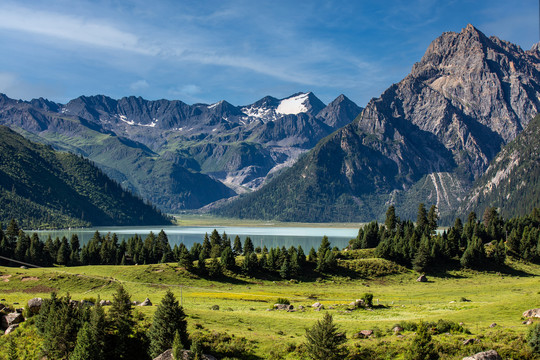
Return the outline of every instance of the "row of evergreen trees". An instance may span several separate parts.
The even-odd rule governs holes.
[[[332,249],[327,237],[323,237],[318,251],[312,248],[307,256],[301,246],[286,248],[255,248],[250,238],[246,237],[243,243],[237,235],[233,242],[225,232],[221,236],[215,229],[210,235],[206,234],[202,243],[196,243],[189,249],[182,243],[171,248],[166,234],[162,229],[157,236],[151,232],[144,238],[136,235],[120,242],[116,234],[101,235],[97,230],[89,242],[81,247],[77,235],[73,234],[69,240],[65,237],[53,239],[49,236],[44,243],[36,233],[29,236],[12,220],[4,232],[0,226],[0,256],[40,266],[49,266],[56,264],[69,266],[86,265],[150,264],[156,263],[177,262],[187,270],[212,277],[220,276],[226,270],[253,276],[265,274],[279,275],[283,278],[296,278],[312,268],[323,274],[337,270],[339,252],[337,248]],[[442,232],[436,232],[438,219],[437,209],[434,205],[428,210],[420,203],[416,222],[399,220],[393,205],[387,209],[385,224],[371,222],[360,229],[356,238],[350,241],[350,249],[375,248],[377,255],[424,273],[435,264],[444,264],[458,259],[464,268],[482,268],[489,264],[496,266],[504,264],[507,254],[528,261],[540,261],[540,210],[536,209],[530,214],[505,221],[494,208],[487,208],[480,220],[474,212],[470,213],[465,224],[457,217],[454,225]]]
[[[150,359],[173,347],[181,349],[189,348],[186,315],[171,291],[167,292],[158,306],[154,315],[152,325],[148,328],[142,327],[140,319],[134,319],[133,309],[130,296],[121,285],[114,295],[111,307],[106,313],[98,301],[94,306],[89,306],[88,302],[79,303],[70,299],[69,295],[58,297],[55,293],[51,293],[51,298],[44,300],[39,312],[35,317],[35,324],[38,331],[43,338],[42,355],[49,359],[93,360],[118,359]]]
[[[411,221],[402,221],[396,216],[394,207],[390,206],[386,213],[386,219],[384,224],[370,223],[360,229],[357,237],[351,240],[350,245],[351,249],[364,248],[376,248],[377,255],[423,272],[436,264],[444,264],[458,259],[463,267],[472,268],[482,268],[488,265],[496,266],[504,264],[507,253],[511,256],[529,261],[540,261],[540,211],[535,208],[531,214],[506,221],[500,216],[495,208],[486,208],[481,221],[474,212],[470,213],[464,224],[459,217],[455,220],[454,225],[442,232],[436,232],[438,216],[436,207],[432,205],[428,212],[423,204],[419,204],[416,224]]]

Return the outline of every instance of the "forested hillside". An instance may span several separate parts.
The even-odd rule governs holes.
[[[0,126],[0,222],[4,224],[15,218],[22,228],[46,228],[76,226],[105,225],[166,224],[171,221],[152,206],[122,189],[118,184],[110,179],[89,161],[76,155],[53,151],[50,147],[32,143],[6,127]]]

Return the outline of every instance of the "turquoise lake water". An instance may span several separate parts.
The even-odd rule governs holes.
[[[120,241],[138,234],[144,239],[151,230],[156,235],[163,229],[167,235],[172,248],[176,244],[183,243],[189,248],[196,242],[202,243],[205,233],[210,234],[215,229],[221,234],[226,233],[233,240],[237,234],[243,241],[248,235],[253,242],[255,247],[260,246],[272,247],[283,246],[287,247],[301,245],[303,249],[308,251],[312,246],[317,248],[324,234],[328,237],[332,246],[336,246],[341,249],[347,246],[350,239],[356,237],[359,229],[351,228],[287,227],[256,227],[234,226],[216,226],[207,227],[191,226],[176,226],[154,227],[150,226],[136,227],[102,227],[52,231],[36,231],[44,241],[49,234],[53,238],[65,236],[69,238],[76,232],[82,245],[88,242],[97,229],[102,235],[109,233],[116,233]]]

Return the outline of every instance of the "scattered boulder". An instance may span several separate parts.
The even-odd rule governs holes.
[[[4,334],[6,335],[12,332],[18,327],[19,327],[19,324],[14,324],[12,325],[11,325],[6,329]]]
[[[320,311],[320,310],[324,309],[324,305],[319,302],[317,302],[312,305],[312,306],[316,311]]]
[[[169,349],[157,357],[152,360],[173,360],[174,358],[173,356],[172,349]],[[188,360],[192,358],[193,358],[191,351],[187,350],[182,350],[181,360]],[[203,354],[201,358],[203,360],[218,360],[213,356],[211,355]]]
[[[537,309],[531,309],[524,312],[523,315],[524,318],[539,317],[540,319],[540,308],[535,308]]]
[[[213,310],[217,310],[216,311],[220,309],[219,305],[214,305],[209,309]]]
[[[101,306],[110,306],[112,304],[110,300],[101,300],[100,303]]]
[[[424,275],[426,274],[423,274],[419,277],[418,277],[416,281],[419,282],[426,282],[428,281],[426,276]]]
[[[404,330],[403,328],[399,326],[395,326],[392,330],[395,334],[397,334],[403,331]]]
[[[294,307],[293,305],[283,304],[274,304],[274,309],[279,310],[284,310],[289,311],[294,309]]]
[[[502,360],[501,356],[494,350],[489,350],[487,351],[478,353],[469,357],[466,357],[462,359],[464,360]]]
[[[133,302],[132,300],[132,305],[138,306],[140,303],[139,301],[134,300]]]
[[[40,313],[38,312],[40,311],[43,301],[43,299],[39,297],[35,298],[33,298],[28,301],[28,307],[30,311],[34,314]]]
[[[2,317],[1,321],[1,325],[2,329],[6,329],[10,327],[9,326],[23,322],[25,320],[23,315],[19,313],[15,312],[13,312]]]
[[[533,323],[533,321],[530,317],[528,320],[522,322],[522,324],[529,325]]]
[[[497,325],[495,322],[491,324],[490,327],[491,328],[493,328],[497,326]]]
[[[140,306],[152,306],[152,304],[149,298],[147,298],[140,304],[138,305]]]
[[[303,310],[306,308],[304,306],[300,305],[298,306],[298,310]]]
[[[355,308],[362,308],[366,307],[366,303],[365,302],[363,299],[357,299],[349,304],[349,306],[351,306]]]
[[[354,338],[358,338],[363,339],[371,337],[373,334],[373,330],[362,330],[354,335]]]

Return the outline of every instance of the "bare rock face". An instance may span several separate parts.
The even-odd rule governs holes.
[[[463,360],[502,360],[501,356],[494,350],[488,350],[490,351],[481,352],[471,356],[463,358]]]
[[[152,306],[152,303],[149,298],[146,298],[142,303],[137,306]]]

